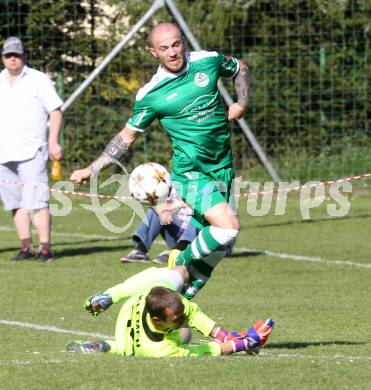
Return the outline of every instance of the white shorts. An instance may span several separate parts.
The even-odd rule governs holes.
[[[48,158],[48,150],[46,146],[42,146],[37,152],[35,156],[31,159],[23,161],[14,161],[0,164],[0,196],[4,206],[4,210],[11,210],[21,208],[32,210],[48,208],[49,193],[47,164]]]

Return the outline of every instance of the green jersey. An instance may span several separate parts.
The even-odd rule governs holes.
[[[172,169],[174,173],[179,174],[190,171],[210,172],[231,164],[232,160],[232,155],[230,143],[230,134],[224,108],[216,85],[220,76],[233,77],[238,73],[239,65],[237,58],[225,56],[216,52],[199,51],[186,53],[187,66],[177,74],[167,72],[160,66],[150,82],[138,91],[134,106],[133,115],[126,125],[136,131],[143,131],[156,117],[172,139],[173,148]]]

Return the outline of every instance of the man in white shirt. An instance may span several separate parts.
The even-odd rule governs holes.
[[[21,244],[20,252],[12,260],[36,259],[45,262],[54,258],[50,248],[50,229],[51,221],[48,202],[49,198],[47,163],[49,157],[53,160],[60,160],[62,156],[62,149],[58,142],[62,119],[61,107],[63,102],[58,95],[50,78],[45,74],[26,66],[26,56],[23,45],[20,39],[16,37],[10,37],[5,41],[2,51],[2,60],[5,68],[0,74],[0,194],[5,210],[12,210],[13,219]],[[31,215],[36,226],[40,243],[39,251],[35,254],[33,248],[31,228]],[[47,126],[49,118],[49,133]]]

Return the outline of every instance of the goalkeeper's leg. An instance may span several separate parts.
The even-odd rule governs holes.
[[[188,280],[189,275],[187,269],[181,266],[170,268],[158,268],[152,267],[132,276],[125,281],[107,290],[102,294],[97,294],[88,298],[84,305],[85,309],[90,312],[93,316],[97,316],[102,312],[108,309],[113,303],[117,303],[121,300],[140,293],[152,286],[163,286],[175,291],[179,292],[183,290],[185,282]]]
[[[175,267],[171,269],[167,268],[158,268],[152,267],[134,275],[123,282],[105,291],[104,294],[109,294],[112,298],[113,303],[117,303],[121,300],[140,293],[152,286],[163,286],[175,291],[181,291],[183,288],[185,279],[187,276],[187,270],[183,267]]]

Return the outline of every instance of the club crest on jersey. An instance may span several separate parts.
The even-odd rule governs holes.
[[[202,87],[206,87],[209,83],[209,78],[208,74],[207,74],[203,72],[197,72],[194,77],[194,82],[197,86]]]

